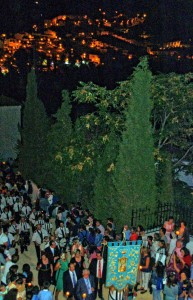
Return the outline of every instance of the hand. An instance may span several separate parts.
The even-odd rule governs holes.
[[[95,289],[92,287],[91,289],[93,293]]]

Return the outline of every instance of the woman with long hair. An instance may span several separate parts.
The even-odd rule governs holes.
[[[175,273],[172,273],[168,276],[166,285],[164,287],[164,292],[165,298],[163,299],[168,300],[176,300],[176,298],[178,294],[178,287],[176,279]]]
[[[153,300],[161,300],[161,292],[163,288],[163,281],[165,268],[163,264],[159,261],[158,261],[157,265],[153,268],[152,275],[152,286],[153,296]]]
[[[75,265],[75,269],[77,276],[77,277],[79,280],[82,276],[82,272],[85,267],[86,269],[85,261],[84,263],[84,258],[85,257],[81,256],[81,253],[79,249],[76,252],[74,257],[72,257],[70,263],[74,263]]]
[[[59,293],[63,290],[63,276],[64,272],[68,270],[68,264],[67,257],[67,253],[63,253],[60,255],[60,259],[57,262],[55,266],[54,271],[56,271],[55,280],[56,278],[56,285],[55,300],[58,300]]]
[[[38,263],[37,265],[38,275],[38,283],[41,289],[42,286],[45,281],[51,282],[51,279],[53,275],[53,267],[46,255],[45,252],[42,252],[41,259]]]
[[[150,280],[151,273],[150,258],[149,253],[147,247],[142,247],[141,252],[141,257],[140,264],[139,268],[141,272],[141,289],[141,294],[147,292],[149,280]]]

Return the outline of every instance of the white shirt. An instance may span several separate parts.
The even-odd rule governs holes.
[[[6,198],[3,196],[1,196],[1,204],[5,207],[7,204]]]
[[[0,214],[2,214],[4,210],[5,206],[4,204],[0,204]]]
[[[8,212],[4,212],[1,214],[1,218],[3,221],[7,221],[11,219],[12,215],[12,214],[9,210]]]
[[[0,236],[0,245],[3,245],[8,242],[8,239],[6,235],[2,232]]]
[[[14,201],[13,196],[12,198],[11,196],[7,198],[7,202],[11,207],[14,203]]]
[[[69,229],[65,227],[60,227],[56,229],[55,233],[59,238],[63,238],[63,236],[62,231],[64,234],[64,236],[65,238],[68,233],[69,235]]]
[[[44,229],[41,229],[38,233],[37,229],[33,234],[32,238],[32,242],[34,242],[38,244],[39,245],[43,242],[41,238],[41,232],[42,234],[42,238],[49,236],[48,232]]]
[[[35,226],[38,224],[44,225],[45,223],[46,222],[42,219],[38,219],[40,220],[35,221]]]
[[[22,210],[23,215],[28,216],[30,214],[31,210],[32,209],[28,206],[24,206],[23,205]]]
[[[22,204],[20,202],[16,202],[13,207],[13,210],[16,212],[20,212],[22,208]]]
[[[36,218],[36,214],[35,216],[34,212],[31,212],[31,213],[29,217],[29,221],[33,224],[35,224]]]
[[[105,230],[103,226],[103,225],[100,224],[97,228],[100,230],[102,235],[104,235]]]
[[[30,225],[26,222],[20,222],[18,226],[19,233],[21,233],[21,231],[22,231],[26,232],[30,230]]]
[[[53,226],[50,222],[45,222],[42,227],[44,229],[48,232],[50,232],[52,230]]]
[[[16,234],[18,229],[18,225],[16,223],[15,225],[11,224],[13,225],[9,226],[8,232],[12,234]]]
[[[11,266],[16,264],[11,261],[7,261],[5,264],[5,266],[2,278],[1,277],[1,281],[5,284],[7,284],[6,280],[7,274],[8,273]]]
[[[50,205],[53,203],[53,195],[52,194],[50,195],[49,196],[47,199]]]

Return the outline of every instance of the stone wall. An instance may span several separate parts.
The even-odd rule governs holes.
[[[0,160],[6,160],[10,157],[14,159],[17,157],[16,146],[17,146],[17,142],[20,138],[20,134],[18,129],[18,125],[21,124],[21,106],[0,106]]]

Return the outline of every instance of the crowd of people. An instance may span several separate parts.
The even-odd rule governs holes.
[[[147,235],[142,225],[135,227],[124,226],[121,232],[117,232],[113,217],[107,218],[106,223],[102,224],[89,209],[83,209],[80,202],[67,204],[59,202],[53,192],[49,190],[39,189],[37,197],[33,198],[33,186],[31,181],[24,180],[19,172],[15,173],[9,163],[0,163],[0,258],[1,274],[0,299],[8,300],[58,300],[61,294],[68,299],[83,300],[93,300],[97,298],[104,299],[103,289],[106,281],[108,246],[108,241],[132,242],[141,240],[141,250],[139,266],[135,287],[129,287],[125,290],[120,299],[133,299],[138,293],[143,294],[148,291],[152,294],[153,300],[161,300],[162,294],[166,300],[180,299],[179,300],[193,299],[193,269],[192,256],[193,250],[189,246],[189,232],[185,221],[181,221],[181,227],[176,231],[174,220],[171,215],[158,232],[151,235]],[[37,259],[36,269],[38,274],[36,278],[31,269],[30,262],[23,264],[21,271],[17,262],[22,260],[22,254],[28,250],[32,243]],[[50,290],[50,285],[54,286],[54,291]]]

